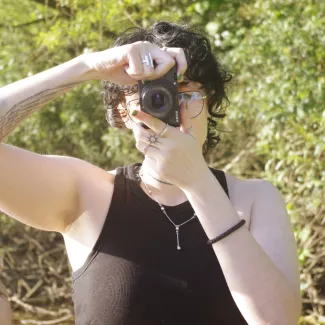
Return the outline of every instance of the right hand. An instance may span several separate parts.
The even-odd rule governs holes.
[[[179,48],[165,48],[165,51],[156,45],[149,42],[144,42],[140,41],[134,43],[112,48],[99,52],[82,55],[82,58],[89,68],[91,79],[98,80],[107,80],[113,83],[129,85],[137,83],[138,80],[151,80],[156,79],[166,74],[177,61],[177,71],[178,75],[184,75],[187,68],[187,64],[185,55],[183,49]],[[150,52],[153,60],[156,64],[155,69],[141,62]]]

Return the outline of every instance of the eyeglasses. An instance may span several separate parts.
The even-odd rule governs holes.
[[[195,90],[197,91],[191,91],[179,92],[178,97],[179,101],[179,105],[181,105],[181,103],[185,103],[186,106],[190,117],[192,119],[196,118],[202,112],[204,105],[204,99],[208,96],[204,95],[201,91]],[[139,107],[140,103],[139,98],[136,98],[126,102],[126,107],[128,111],[129,112],[131,112]],[[130,118],[132,119],[132,117],[129,113]]]

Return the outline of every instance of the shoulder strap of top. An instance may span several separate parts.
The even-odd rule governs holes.
[[[112,223],[118,222],[117,219],[122,210],[125,206],[126,198],[125,173],[126,167],[117,167],[114,182],[114,188],[112,196],[111,201],[103,226],[98,238],[95,244],[82,267],[72,273],[72,277],[73,283],[84,273],[91,263],[96,256],[105,238],[109,232]]]
[[[210,167],[209,167],[211,171],[215,176],[218,180],[220,184],[224,190],[228,197],[229,197],[229,195],[227,183],[226,177],[224,171],[215,169]]]

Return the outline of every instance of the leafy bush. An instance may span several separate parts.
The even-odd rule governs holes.
[[[80,54],[108,48],[116,35],[126,28],[133,26],[147,26],[151,20],[165,19],[194,23],[203,28],[210,34],[216,52],[224,64],[233,71],[235,78],[230,93],[231,104],[226,121],[220,125],[222,141],[218,148],[207,157],[210,165],[243,177],[266,178],[279,188],[284,195],[295,232],[301,266],[301,288],[304,304],[302,324],[324,324],[325,274],[324,212],[325,154],[325,80],[324,73],[325,51],[325,29],[324,22],[325,2],[309,0],[261,0],[229,1],[151,0],[150,5],[144,0],[112,1],[48,1],[46,6],[39,1],[3,0],[0,15],[2,35],[0,42],[0,83],[4,85],[64,62]],[[11,134],[8,140],[12,144],[41,153],[69,155],[79,157],[107,169],[140,160],[142,156],[135,148],[132,134],[128,131],[109,129],[104,117],[104,111],[100,96],[100,84],[91,81],[47,105],[45,109],[31,117]],[[14,227],[11,222],[5,227]]]

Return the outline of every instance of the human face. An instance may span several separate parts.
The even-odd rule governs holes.
[[[186,99],[191,97],[194,98],[199,98],[191,102],[188,106],[188,110],[191,117],[191,122],[194,126],[196,135],[202,147],[206,139],[207,131],[207,119],[209,115],[208,113],[206,101],[206,95],[204,91],[199,83],[187,81],[183,81],[183,82],[179,84],[179,87],[178,91],[181,96]],[[125,123],[128,128],[132,129],[135,123],[132,118],[131,111],[136,109],[140,110],[140,106],[138,102],[139,94],[135,94],[130,96],[126,96],[126,109],[119,105],[119,110],[123,119]]]

